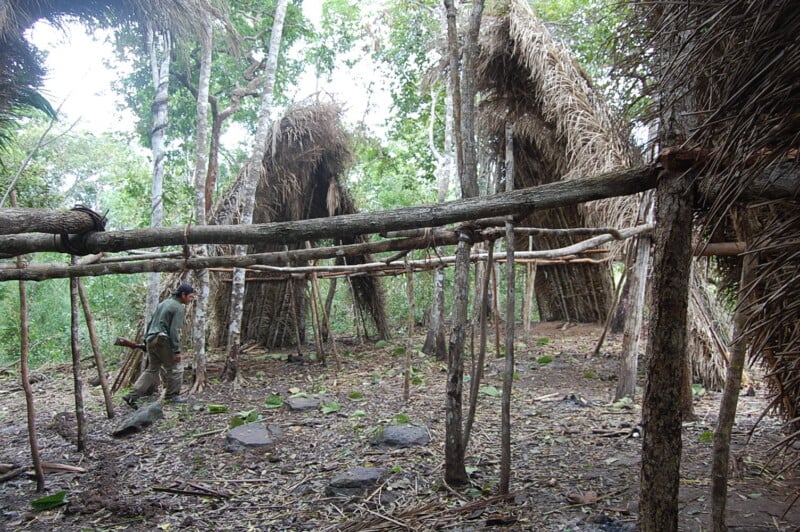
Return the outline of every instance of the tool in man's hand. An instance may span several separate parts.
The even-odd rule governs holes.
[[[121,346],[133,349],[140,349],[146,352],[147,350],[145,343],[136,343],[122,337],[117,337],[113,345]]]

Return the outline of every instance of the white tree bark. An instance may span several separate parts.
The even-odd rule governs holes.
[[[242,192],[243,205],[240,224],[252,224],[256,188],[266,150],[266,142],[271,120],[275,76],[285,16],[288,0],[278,0],[275,13],[265,70],[265,75],[262,100],[259,111],[259,119],[252,153],[246,166]],[[238,364],[237,360],[241,338],[241,328],[245,288],[245,270],[238,268],[233,271],[231,294],[231,316],[229,326],[228,359],[226,366],[228,377],[238,378]],[[236,256],[243,256],[247,254],[247,246],[241,245],[236,247]]]
[[[195,198],[194,208],[196,225],[206,225],[206,213],[205,188],[208,163],[208,132],[209,92],[212,58],[213,29],[207,16],[202,22],[201,45],[201,60],[198,84],[197,104],[196,147],[194,176]],[[192,334],[194,354],[195,379],[191,391],[202,391],[205,385],[206,375],[206,345],[205,340],[206,310],[209,292],[209,274],[207,268],[195,271],[196,281],[195,285],[196,297],[194,303],[194,316]],[[208,256],[207,246],[203,244],[195,247],[195,254],[201,257]]]
[[[151,193],[151,228],[163,227],[163,183],[165,158],[166,130],[168,119],[167,109],[168,105],[169,73],[170,69],[171,39],[168,33],[156,33],[152,27],[147,28],[147,43],[150,60],[152,81],[155,93],[152,109],[153,117],[153,128],[151,132],[151,142],[153,161],[153,179]],[[148,285],[144,323],[148,323],[151,315],[158,303],[159,293],[160,274],[153,272],[148,277]]]

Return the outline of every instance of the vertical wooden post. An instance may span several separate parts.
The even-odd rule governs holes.
[[[113,406],[112,397],[108,384],[103,356],[98,344],[94,319],[91,310],[81,279],[76,279],[78,293],[84,313],[84,317],[86,322],[99,380],[104,397],[107,415],[108,419],[112,419],[115,415]]]
[[[692,213],[691,176],[666,173],[660,177],[656,197],[656,218],[653,287],[654,301],[648,345],[649,364],[642,408],[643,437],[639,523],[641,532],[672,532],[678,530],[678,496],[682,447],[681,432],[681,387],[683,376],[683,357],[687,344],[687,312],[692,253]]]

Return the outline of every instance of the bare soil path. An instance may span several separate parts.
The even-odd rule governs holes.
[[[144,431],[119,440],[110,436],[112,429],[130,410],[116,396],[117,419],[107,420],[100,388],[85,389],[89,431],[88,450],[76,452],[71,370],[63,366],[42,371],[46,378],[34,384],[39,439],[43,460],[79,467],[86,472],[49,472],[46,493],[36,494],[34,481],[25,474],[0,483],[0,530],[339,530],[491,530],[592,531],[635,530],[641,440],[638,436],[639,404],[611,404],[616,378],[619,338],[611,336],[599,357],[589,357],[600,333],[599,327],[582,325],[565,328],[548,322],[517,342],[513,406],[511,498],[504,502],[494,497],[498,480],[500,400],[502,358],[488,357],[478,413],[467,454],[472,487],[453,491],[442,482],[445,365],[415,353],[410,401],[402,400],[404,338],[383,345],[338,341],[338,362],[330,355],[327,365],[287,362],[287,353],[250,352],[242,358],[248,384],[234,389],[230,384],[214,382],[186,405],[164,405],[165,418]],[[797,470],[780,473],[782,461],[769,462],[769,448],[781,439],[780,421],[767,416],[746,439],[765,406],[765,388],[754,380],[755,396],[741,398],[734,435],[735,470],[729,489],[728,522],[732,530],[798,530],[800,503],[788,509],[800,490]],[[707,530],[709,519],[710,436],[717,416],[719,393],[709,392],[696,396],[697,421],[684,424],[680,530]],[[30,464],[23,394],[16,374],[0,374],[0,464]],[[225,450],[225,430],[234,414],[250,411],[285,431],[275,447],[233,453]],[[325,495],[331,477],[353,466],[377,466],[390,471],[385,481],[362,498],[344,499]],[[388,450],[374,446],[371,439],[382,427],[405,420],[428,427],[432,440],[427,446]],[[315,410],[300,412],[267,407],[267,398],[276,393],[285,399],[298,392],[321,396],[324,404],[339,403],[339,411]],[[33,511],[31,500],[65,490],[68,503],[51,510]],[[227,407],[228,413],[210,413],[209,404]]]

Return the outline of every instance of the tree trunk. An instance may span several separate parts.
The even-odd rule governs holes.
[[[246,165],[242,191],[243,203],[240,224],[245,225],[252,223],[255,201],[255,193],[261,171],[262,161],[266,152],[266,141],[270,125],[273,102],[273,95],[278,58],[288,0],[277,0],[269,48],[267,56],[265,76],[256,134],[254,140],[253,151]],[[235,268],[232,278],[228,348],[230,354],[237,356],[240,351],[242,321],[245,290],[245,273],[243,269]],[[236,245],[236,256],[243,256],[247,254],[247,245]],[[234,376],[228,373],[228,378],[239,379],[238,364],[231,364],[229,368],[237,372]]]
[[[515,298],[514,224],[510,220],[506,225],[506,239],[507,253],[506,274],[507,280],[505,346],[506,350],[503,380],[501,416],[501,453],[499,493],[505,495],[509,493],[511,469],[511,405],[513,381],[515,365],[514,347],[515,331]],[[514,176],[513,137],[513,127],[510,123],[506,125],[506,176]],[[514,179],[509,177],[506,181],[506,192],[513,191]]]
[[[642,410],[642,421],[644,432],[642,456],[639,522],[642,532],[663,532],[676,531],[678,524],[678,495],[682,444],[681,437],[681,388],[683,368],[682,362],[687,342],[687,308],[692,254],[691,249],[692,226],[691,177],[666,174],[660,178],[656,196],[656,220],[653,292],[656,299],[650,323],[650,334],[647,348],[649,365]]]
[[[37,492],[42,492],[45,488],[45,480],[37,437],[35,418],[35,407],[33,393],[30,380],[28,361],[29,351],[28,324],[27,299],[26,285],[25,281],[19,281],[20,342],[20,378],[25,397],[26,405],[28,436],[31,455],[36,480]],[[17,207],[16,194],[13,188],[9,194],[12,205]],[[23,258],[17,258],[17,266],[21,269],[24,265]]]
[[[75,408],[77,425],[76,448],[78,452],[86,450],[87,434],[86,419],[83,398],[83,383],[80,364],[81,356],[79,341],[79,310],[78,279],[70,279],[71,326],[71,343],[72,365],[74,388]]]
[[[465,464],[465,450],[463,438],[462,405],[463,372],[467,329],[467,317],[468,311],[470,263],[469,258],[471,246],[469,234],[463,232],[457,248],[456,256],[452,328],[449,342],[446,393],[445,456],[445,479],[449,484],[460,486],[468,482]]]
[[[615,394],[615,402],[625,397],[633,398],[635,394],[638,369],[639,345],[642,326],[648,275],[650,263],[652,239],[650,235],[641,235],[635,241],[635,261],[630,270],[627,295],[629,299],[628,310],[626,314],[618,378],[618,383]],[[648,190],[641,201],[645,211],[644,220],[648,223],[652,223],[653,214],[652,203],[652,195]]]
[[[158,228],[163,227],[163,184],[166,153],[166,132],[168,120],[168,104],[170,67],[172,43],[169,33],[165,32],[157,35],[154,29],[148,25],[147,32],[147,42],[150,59],[151,75],[154,91],[154,100],[152,105],[153,121],[153,128],[151,132],[151,144],[153,160],[153,179],[151,193],[151,228]],[[160,275],[154,271],[148,277],[148,287],[145,305],[144,320],[145,328],[159,301],[160,283]],[[147,357],[142,357],[143,364]],[[156,248],[152,251],[160,251]]]
[[[711,531],[716,532],[727,532],[727,525],[725,521],[731,435],[736,413],[747,350],[748,340],[745,336],[749,293],[755,280],[757,259],[755,254],[745,254],[742,259],[742,268],[737,307],[734,314],[734,329],[732,335],[731,358],[728,366],[725,386],[719,408],[719,414],[713,442],[711,481]]]
[[[194,176],[195,199],[194,204],[195,224],[206,225],[207,206],[206,201],[206,182],[208,162],[207,154],[209,93],[212,57],[213,30],[207,14],[201,25],[201,57],[196,106],[196,146]],[[207,269],[200,269],[195,272],[196,283],[192,332],[192,341],[194,349],[194,380],[191,391],[198,392],[205,388],[206,374],[206,343],[205,338],[206,318],[210,288],[209,283],[209,274]],[[195,255],[203,257],[208,255],[207,245],[195,246]]]

